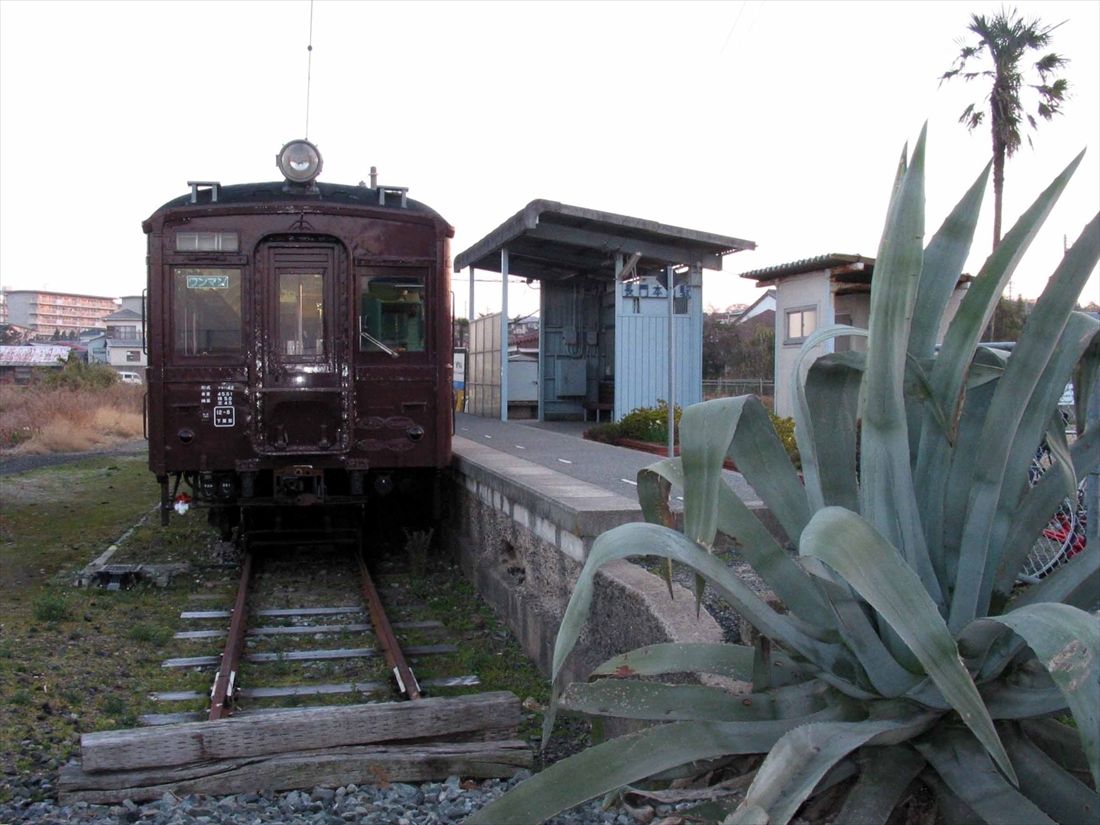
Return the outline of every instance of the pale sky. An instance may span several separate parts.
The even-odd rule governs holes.
[[[994,13],[999,2],[497,2],[396,3],[317,0],[313,10],[313,56],[309,135],[325,157],[321,180],[355,184],[377,165],[382,183],[404,186],[456,226],[455,256],[537,197],[753,240],[758,250],[727,256],[723,273],[705,273],[703,303],[717,307],[754,300],[759,293],[739,272],[831,252],[874,255],[900,148],[929,123],[927,232],[930,236],[989,159],[988,132],[969,133],[956,121],[964,106],[988,91],[977,83],[937,83],[955,58],[971,12]],[[279,179],[273,160],[282,143],[305,134],[309,0],[234,2],[0,2],[0,284],[12,289],[41,288],[118,296],[139,293],[144,285],[145,239],[139,224],[161,204],[184,193],[190,178],[235,183]],[[1013,293],[1037,297],[1062,254],[1064,235],[1072,242],[1100,206],[1100,1],[1016,3],[1025,16],[1057,24],[1052,48],[1068,58],[1071,95],[1063,116],[1041,126],[1006,167],[1006,229],[1079,150],[1088,147],[1085,161],[1013,280]],[[499,310],[499,276],[480,272],[475,311]],[[992,191],[967,270],[977,272],[991,244]],[[510,314],[537,308],[535,293],[513,280]],[[465,315],[468,291],[465,270],[453,279],[458,313]],[[1083,300],[1100,300],[1095,272]]]

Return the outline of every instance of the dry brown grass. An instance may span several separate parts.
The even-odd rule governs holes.
[[[90,390],[47,389],[33,386],[0,386],[0,447],[21,453],[78,452],[105,447],[142,436],[142,387],[117,384],[104,389]]]

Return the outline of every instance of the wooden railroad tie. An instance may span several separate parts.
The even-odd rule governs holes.
[[[508,691],[454,697],[421,699],[417,701],[282,710],[251,716],[84,734],[81,739],[81,760],[62,767],[59,785],[60,803],[86,802],[100,804],[158,799],[165,793],[218,795],[340,785],[441,780],[452,775],[476,778],[509,777],[533,764],[530,745],[516,738],[521,713],[519,699]]]

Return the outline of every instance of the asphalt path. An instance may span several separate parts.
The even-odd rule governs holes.
[[[502,421],[460,413],[456,415],[455,435],[492,447],[585,482],[591,483],[614,493],[631,497],[636,495],[636,477],[639,470],[659,460],[660,456],[635,450],[582,439],[583,431],[593,425],[574,421],[552,422],[522,421]],[[724,478],[745,502],[758,502],[758,497],[739,472],[723,471]],[[674,499],[682,495],[674,489]]]
[[[0,453],[0,476],[18,474],[41,468],[61,465],[98,457],[126,456],[147,454],[147,441],[143,439],[124,442],[111,448],[84,452],[38,454]]]

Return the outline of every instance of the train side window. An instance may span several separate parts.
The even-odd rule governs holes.
[[[239,355],[242,351],[242,271],[238,268],[208,268],[174,267],[173,272],[173,311],[175,354],[182,356],[214,356]]]
[[[425,278],[423,270],[415,270],[377,267],[368,269],[366,274],[360,274],[358,303],[359,319],[359,351],[394,353],[425,351]]]
[[[324,326],[324,279],[322,273],[279,272],[279,294],[277,339],[283,356],[310,358],[323,357],[325,353]]]

